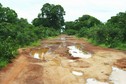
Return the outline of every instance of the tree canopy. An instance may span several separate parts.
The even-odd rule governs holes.
[[[66,28],[65,26],[67,34],[68,32],[71,34],[76,34],[76,33],[79,29],[80,31],[82,27],[83,28],[86,30],[88,28],[90,28],[96,25],[103,24],[100,22],[101,21],[96,18],[92,16],[88,15],[82,15],[84,16],[80,17],[74,21],[70,21],[65,23]],[[70,33],[70,32],[71,32],[72,33]]]
[[[80,37],[85,37],[91,40],[94,44],[99,45],[101,45],[107,47],[113,48],[122,49],[126,50],[126,27],[125,23],[126,25],[126,12],[121,12],[119,13],[115,16],[113,16],[104,24],[93,26],[92,27],[88,29],[84,28],[80,28],[82,29],[76,34]],[[82,18],[81,21],[83,20]]]
[[[45,3],[41,9],[41,13],[39,13],[37,18],[36,18],[32,21],[33,25],[38,26],[42,25],[43,26],[48,27],[52,27],[56,29],[60,29],[64,24],[64,18],[65,12],[62,6],[61,5],[57,5],[46,3],[46,5]]]
[[[111,19],[110,18],[107,22],[107,24],[112,24],[116,27],[114,28],[118,28],[121,33],[123,37],[122,36],[123,41],[125,41],[126,43],[126,24],[125,26],[126,22],[126,12],[122,12],[118,13],[116,16],[112,16]]]
[[[8,7],[3,7],[1,3],[0,5],[0,22],[2,22],[15,23],[17,20],[17,13],[13,10]]]

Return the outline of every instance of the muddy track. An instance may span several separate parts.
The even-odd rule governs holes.
[[[115,66],[122,69],[122,70],[126,70],[126,54],[122,51],[107,48],[103,48],[96,46],[94,46],[87,42],[83,39],[79,39],[75,37],[64,35],[62,35],[52,39],[42,40],[41,45],[36,47],[32,48],[19,49],[19,55],[15,60],[14,58],[13,62],[6,67],[0,71],[0,84],[88,84],[87,81],[88,78],[92,78],[97,80],[101,82],[107,82],[104,84],[112,84],[112,83],[109,78],[111,74],[112,70],[112,66]],[[68,46],[73,46],[73,45],[77,47],[79,49],[85,52],[88,52],[93,56],[89,58],[84,58],[74,57],[69,53],[69,49]],[[103,83],[98,83],[101,84]]]

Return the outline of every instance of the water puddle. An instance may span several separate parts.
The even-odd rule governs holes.
[[[30,54],[33,58],[37,59],[41,59],[42,60],[46,58],[44,57],[47,52],[49,49],[47,48],[42,48],[40,49],[35,49],[30,52]]]
[[[91,56],[91,54],[87,52],[84,52],[78,49],[77,47],[73,46],[68,46],[69,50],[69,52],[73,57],[86,58],[90,58]]]
[[[66,45],[66,38],[64,37],[59,38],[61,39],[62,43],[63,44],[59,47],[63,46],[64,48]]]
[[[101,82],[93,78],[88,78],[86,82],[86,84],[110,84],[106,82]]]
[[[39,56],[38,52],[37,54],[36,52],[34,55],[34,58],[39,59],[40,59]]]
[[[120,69],[116,67],[112,67],[112,72],[109,78],[109,79],[112,84],[125,84],[126,82],[126,71]],[[101,82],[93,78],[89,78],[88,80],[87,78],[86,84],[110,84],[106,82]]]
[[[120,69],[116,67],[112,67],[112,72],[109,79],[114,83],[112,84],[125,84],[126,82],[126,71]]]
[[[67,39],[64,37],[59,38],[63,41],[65,41]]]
[[[77,60],[68,60],[68,62],[75,62]]]
[[[72,74],[78,76],[82,76],[83,74],[83,72],[73,71],[72,70]]]

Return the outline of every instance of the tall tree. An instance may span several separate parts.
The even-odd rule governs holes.
[[[45,3],[41,9],[41,13],[38,14],[38,18],[35,18],[32,23],[34,24],[32,25],[39,26],[41,25],[47,27],[52,27],[56,29],[60,29],[64,24],[64,17],[63,17],[65,14],[65,12],[62,6],[61,5],[57,5],[46,3],[46,5]]]
[[[72,21],[68,22],[65,23],[66,29],[66,30],[69,29],[80,30],[82,28],[90,28],[96,25],[101,24],[103,23],[99,22],[101,21],[96,18],[92,16],[88,15],[83,15],[83,16],[78,18],[78,19],[73,22]]]
[[[96,18],[92,16],[88,15],[83,15],[82,17],[78,17],[80,18],[76,20],[77,24],[78,22],[81,27],[85,27],[89,28],[99,24],[101,24],[100,20],[99,20]]]
[[[126,22],[126,12],[119,12],[116,16],[110,17],[112,18],[108,20],[106,24],[106,25],[111,24],[113,24],[115,27],[116,29],[116,27],[120,29],[119,30],[120,30],[123,37],[123,41],[126,42],[126,24],[125,26]],[[118,32],[119,32],[120,31],[118,31]],[[121,35],[120,34],[120,36],[121,36]]]

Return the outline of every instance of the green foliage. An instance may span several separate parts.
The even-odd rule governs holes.
[[[76,35],[77,33],[77,31],[73,29],[68,29],[63,33],[70,35]]]
[[[60,31],[60,29],[64,24],[64,17],[63,17],[65,14],[65,12],[62,6],[61,5],[57,5],[46,3],[46,5],[45,3],[41,9],[41,13],[38,14],[38,18],[35,18],[32,23],[33,23],[33,25],[37,26],[41,26],[41,25],[45,27],[51,27],[57,29],[59,29]]]
[[[111,17],[111,20],[110,18],[106,24],[113,24],[115,26],[120,29],[120,30],[123,35],[123,42],[126,42],[126,32],[125,34],[126,30],[126,24],[125,26],[126,22],[126,12],[121,12],[119,13],[115,16]]]
[[[85,37],[87,38],[96,45],[100,45],[101,46],[113,48],[126,50],[126,43],[125,45],[126,41],[126,24],[125,26],[126,20],[126,12],[122,13],[124,12],[121,12],[115,16],[111,17],[112,18],[108,20],[106,24],[93,25],[92,27],[88,28],[90,26],[88,26],[89,24],[85,22],[83,24],[84,25],[87,27],[81,27],[81,28],[78,33],[77,36],[80,37]],[[80,21],[85,21],[90,18],[89,17],[89,16],[86,15],[85,17],[77,19]],[[78,26],[82,26],[83,25],[81,24]],[[86,23],[87,25],[87,26],[85,25]],[[92,22],[93,24],[93,21]]]
[[[0,69],[1,69],[7,65],[9,63],[7,62],[9,61],[0,59]]]
[[[10,58],[11,59],[14,58],[17,53],[15,49],[16,49],[16,45],[13,43],[11,42],[13,42],[9,37],[6,41],[2,41],[1,39],[0,44],[0,56],[1,54],[0,59],[0,68],[4,67],[4,65],[5,67],[7,63],[11,62]]]
[[[13,10],[8,7],[3,7],[0,3],[0,24],[2,22],[15,23],[16,23],[17,19],[17,13]]]
[[[28,24],[26,26],[21,24],[22,25],[18,24],[19,25],[15,24],[5,23],[0,23],[0,41],[1,39],[0,44],[0,54],[1,54],[0,58],[1,62],[0,67],[4,67],[6,63],[7,63],[11,62],[11,58],[12,60],[15,56],[17,52],[16,51],[18,48],[23,47],[24,47],[33,43],[34,43],[40,39],[43,39],[51,36],[55,36],[59,34],[60,33],[57,33],[55,29],[46,27],[35,27]]]
[[[86,29],[84,28],[90,28],[96,25],[102,24],[99,20],[92,16],[88,15],[83,15],[83,16],[78,18],[77,20],[68,22],[65,23],[66,29],[67,30],[68,29],[72,29],[77,31],[82,29],[82,28]]]
[[[66,31],[70,29],[77,30],[76,23],[77,22],[70,21],[69,22],[65,22],[65,29]]]
[[[65,32],[63,32],[69,35],[76,35],[76,33],[78,37],[84,37],[82,36],[86,37],[90,35],[88,34],[90,30],[90,28],[100,24],[102,24],[99,20],[92,16],[88,15],[83,15],[83,16],[78,18],[78,19],[74,21],[70,21],[65,23]]]
[[[88,37],[89,33],[89,28],[86,28],[84,27],[80,29],[77,35],[79,37]]]
[[[83,16],[76,20],[79,24],[80,23],[81,26],[79,27],[83,28],[81,27],[85,27],[89,28],[99,24],[101,24],[101,22],[99,20],[92,16],[88,15],[83,15]]]

